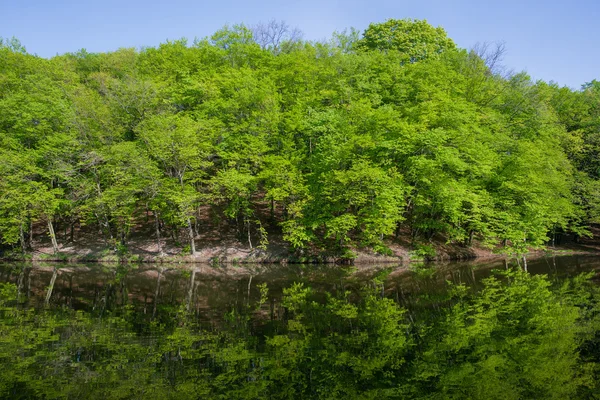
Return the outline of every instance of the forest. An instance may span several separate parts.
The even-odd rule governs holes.
[[[394,19],[372,24],[362,33],[354,29],[333,33],[329,40],[309,41],[284,23],[226,26],[205,39],[167,41],[159,46],[99,53],[82,50],[45,59],[28,52],[16,38],[0,40],[0,239],[6,251],[29,252],[36,236],[50,238],[54,252],[85,231],[101,237],[111,251],[126,252],[132,236],[144,234],[156,242],[157,253],[162,254],[165,240],[175,241],[183,252],[194,254],[204,231],[229,231],[250,248],[264,248],[277,237],[293,251],[305,254],[333,253],[352,258],[354,248],[367,248],[384,255],[390,253],[389,243],[402,236],[424,249],[435,237],[464,246],[476,243],[513,254],[549,245],[560,233],[586,237],[594,223],[600,222],[600,81],[585,83],[577,90],[530,78],[525,72],[512,72],[502,65],[502,45],[481,44],[470,50],[459,48],[441,27],[433,27],[424,20]]]

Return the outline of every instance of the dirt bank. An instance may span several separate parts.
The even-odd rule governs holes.
[[[193,256],[185,253],[181,246],[167,239],[161,244],[162,254],[158,250],[156,239],[139,236],[131,238],[126,249],[112,248],[96,235],[82,234],[76,240],[60,242],[59,253],[53,255],[53,249],[48,237],[40,234],[33,243],[33,249],[24,255],[18,252],[5,252],[1,259],[8,260],[54,261],[73,262],[119,262],[241,264],[301,263],[380,264],[393,263],[398,264],[427,259],[441,261],[502,258],[506,256],[495,249],[484,248],[477,243],[470,247],[446,242],[441,238],[434,239],[425,246],[414,246],[403,236],[387,243],[390,251],[386,255],[378,254],[369,249],[351,249],[352,253],[344,256],[317,251],[293,252],[284,241],[276,237],[272,238],[266,248],[252,248],[236,240],[229,238],[222,240],[197,240],[197,251]],[[593,230],[594,238],[585,238],[578,241],[565,237],[559,244],[531,252],[530,256],[542,255],[548,252],[560,254],[600,254],[600,228],[596,226]]]

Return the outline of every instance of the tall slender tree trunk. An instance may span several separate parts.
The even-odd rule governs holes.
[[[57,254],[59,251],[58,245],[53,225],[52,220],[51,218],[48,218],[48,227],[50,236],[52,243],[54,254]]]
[[[195,239],[194,233],[191,222],[191,219],[188,217],[187,221],[188,225],[188,232],[190,240],[190,250],[192,255],[195,255],[196,251],[195,247],[195,243],[194,239]]]
[[[188,231],[188,233],[190,241],[190,251],[193,256],[196,252],[195,247],[195,240],[194,242],[195,237],[194,232],[191,221],[191,219],[188,215],[187,219]],[[184,189],[183,177],[183,173],[179,173],[179,179],[182,190]]]
[[[127,302],[128,297],[127,296],[125,281],[126,280],[122,279],[120,285],[121,301],[121,305],[125,305]]]
[[[27,288],[26,297],[29,298],[31,294],[31,269],[28,273],[27,278]]]
[[[24,253],[26,250],[25,236],[24,235],[23,223],[21,223],[19,229],[20,229],[19,232],[22,251]]]
[[[270,214],[271,220],[275,221],[274,205],[274,201],[272,198],[270,201]]]
[[[30,218],[29,227],[29,245],[28,243],[29,248],[33,248],[33,222]]]
[[[21,298],[21,294],[23,289],[23,282],[26,268],[23,268],[19,275],[18,279],[17,288],[17,302],[20,302]]]
[[[105,212],[104,217],[104,224],[106,228],[110,239],[110,243],[114,245],[114,239],[111,228],[110,223],[110,222]]]
[[[154,211],[155,221],[155,227],[157,244],[159,256],[161,256],[164,254],[162,248],[161,244],[160,225],[158,211]]]
[[[152,317],[153,319],[156,315],[157,309],[158,298],[160,291],[160,281],[162,276],[163,270],[162,266],[159,270],[155,292],[153,310]]]
[[[248,219],[247,224],[247,235],[249,246],[252,251],[253,247],[251,240],[251,233],[250,226],[250,222]]]
[[[105,206],[104,209],[102,213],[102,214],[104,221],[100,222],[101,221],[98,215],[96,213],[96,217],[102,226],[103,223],[107,230],[109,238],[110,238],[110,244],[113,245],[113,249],[116,251],[117,250],[116,245],[112,232],[108,215],[108,213]],[[96,186],[98,197],[102,197],[102,192],[99,181],[97,175],[96,176]]]
[[[191,305],[193,297],[194,288],[195,282],[196,269],[195,267],[192,271],[190,286],[188,292],[188,299],[186,307],[187,312],[191,309]]]
[[[52,295],[53,290],[58,273],[58,269],[54,266],[53,272],[46,296],[45,299],[45,306],[48,306],[49,304],[50,299]]]
[[[251,274],[248,282],[247,291],[247,305],[249,305],[250,301],[250,295],[251,285],[253,277]]]

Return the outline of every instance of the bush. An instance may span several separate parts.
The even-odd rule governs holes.
[[[435,248],[429,244],[425,244],[419,243],[415,245],[415,249],[410,252],[410,259],[421,259],[430,260],[435,258],[437,254]]]

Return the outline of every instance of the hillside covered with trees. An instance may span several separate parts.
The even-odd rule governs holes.
[[[123,49],[107,53],[76,52],[46,59],[29,54],[16,39],[0,41],[0,239],[6,248],[29,251],[36,236],[50,237],[55,251],[84,232],[100,234],[111,251],[126,251],[131,237],[141,233],[156,241],[157,253],[162,253],[166,239],[179,244],[182,251],[194,253],[203,231],[230,232],[249,248],[264,247],[275,237],[300,254],[334,253],[352,258],[351,249],[368,248],[389,255],[389,243],[401,236],[424,248],[434,236],[467,247],[474,241],[512,253],[549,244],[558,234],[587,235],[592,224],[600,221],[600,82],[585,83],[579,91],[531,79],[524,73],[509,73],[500,65],[501,47],[480,46],[472,50],[459,49],[443,30],[418,20],[390,20],[372,24],[362,34],[354,30],[334,33],[328,42],[303,41],[299,32],[282,23],[226,26],[209,38],[194,41],[178,40],[139,50]]]

